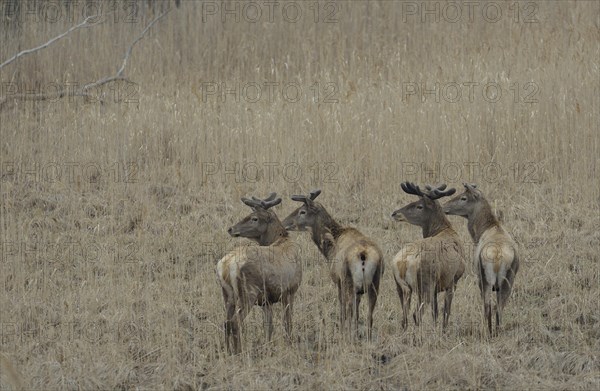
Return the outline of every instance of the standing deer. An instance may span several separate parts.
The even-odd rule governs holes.
[[[504,230],[493,213],[489,204],[477,186],[464,183],[465,191],[447,202],[444,206],[445,214],[462,216],[468,219],[468,229],[471,236],[476,245],[474,256],[475,266],[479,276],[479,286],[484,304],[484,315],[487,320],[489,332],[492,336],[492,292],[496,291],[497,295],[496,318],[496,334],[501,323],[502,313],[511,292],[515,276],[519,268],[519,260],[515,243],[511,236]]]
[[[398,221],[408,222],[421,227],[423,232],[423,239],[405,246],[393,259],[392,264],[396,286],[403,310],[403,328],[407,327],[407,319],[410,306],[412,292],[416,290],[418,297],[418,302],[413,317],[417,325],[421,322],[423,307],[431,301],[433,320],[437,321],[438,311],[437,294],[445,291],[443,315],[443,329],[447,328],[455,287],[465,270],[464,251],[459,237],[444,214],[442,208],[437,199],[454,194],[456,190],[452,188],[447,190],[445,184],[435,188],[426,185],[426,191],[422,191],[419,187],[406,181],[400,185],[406,193],[419,196],[419,200],[411,203],[393,212],[391,217]]]
[[[338,290],[338,297],[340,305],[340,326],[342,330],[347,329],[350,334],[353,321],[358,334],[359,304],[363,293],[368,293],[368,308],[367,337],[370,341],[372,336],[373,312],[376,304],[380,280],[384,270],[383,256],[381,251],[374,241],[364,235],[354,228],[343,227],[334,220],[320,203],[313,201],[322,191],[316,190],[311,192],[309,196],[295,195],[290,199],[304,203],[284,220],[283,225],[288,230],[302,231],[309,229],[312,233],[312,239],[325,258],[332,263],[330,275]]]
[[[238,247],[223,257],[217,264],[217,275],[221,286],[226,308],[225,335],[226,345],[229,352],[237,353],[241,351],[241,339],[240,334],[243,322],[253,305],[261,306],[264,316],[266,337],[270,342],[273,330],[272,321],[272,304],[282,302],[284,309],[283,319],[286,336],[290,341],[292,329],[292,316],[294,296],[302,280],[302,271],[297,248],[274,212],[270,208],[282,202],[273,194],[265,200],[242,198],[242,202],[252,208],[253,212],[237,224],[227,230],[232,237],[242,236],[253,240],[261,245]]]

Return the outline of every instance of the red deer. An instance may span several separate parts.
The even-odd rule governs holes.
[[[226,255],[218,262],[217,269],[218,280],[221,286],[226,308],[225,335],[226,345],[229,352],[237,353],[241,352],[241,339],[240,335],[243,322],[253,305],[262,306],[266,335],[269,342],[273,333],[272,318],[272,305],[280,301],[284,308],[284,325],[286,336],[290,340],[292,329],[292,316],[294,296],[302,280],[302,271],[297,248],[275,213],[270,208],[281,203],[281,198],[274,199],[273,195],[265,200],[242,198],[242,202],[251,207],[254,211],[239,223],[227,230],[232,237],[240,236],[252,239],[261,245],[238,247]]]
[[[411,203],[393,212],[391,217],[398,221],[402,221],[422,227],[423,239],[405,246],[395,257],[392,262],[395,282],[403,310],[403,328],[407,327],[412,292],[416,291],[418,298],[417,306],[413,315],[414,320],[417,325],[421,322],[424,306],[431,302],[434,322],[436,322],[438,314],[437,294],[445,291],[443,315],[443,330],[447,327],[451,311],[451,306],[456,285],[465,271],[464,251],[459,237],[444,214],[442,208],[437,200],[442,197],[452,195],[457,190],[453,188],[446,190],[445,184],[435,188],[426,185],[426,191],[422,191],[419,187],[409,182],[401,183],[402,189],[409,194],[417,195],[419,200]]]
[[[513,239],[502,227],[494,215],[490,206],[480,190],[476,186],[464,183],[465,191],[447,202],[444,206],[445,214],[461,216],[468,219],[468,229],[471,236],[476,245],[474,256],[475,265],[479,278],[479,286],[484,304],[484,315],[487,320],[489,332],[492,336],[492,299],[493,291],[497,292],[496,321],[496,334],[501,323],[502,313],[512,290],[514,279],[519,268],[519,261],[516,245]]]
[[[330,275],[338,290],[338,297],[340,305],[340,328],[351,333],[353,321],[358,334],[359,305],[363,293],[368,293],[368,308],[367,337],[370,341],[372,335],[373,313],[376,304],[380,280],[384,270],[383,256],[381,251],[374,241],[353,228],[343,227],[333,219],[321,204],[313,200],[322,192],[317,190],[311,192],[309,196],[295,195],[290,198],[295,201],[304,203],[284,220],[283,224],[286,229],[302,231],[309,229],[312,233],[312,239],[325,258],[332,263]]]

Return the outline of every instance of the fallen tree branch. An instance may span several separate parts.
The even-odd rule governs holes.
[[[19,100],[36,101],[53,100],[68,97],[74,97],[97,98],[102,101],[100,97],[92,95],[89,91],[90,88],[99,86],[110,82],[123,81],[130,83],[133,83],[128,78],[115,76],[106,78],[98,82],[94,82],[92,86],[89,84],[78,90],[66,88],[50,93],[20,93],[0,98],[0,108],[9,100]]]
[[[0,109],[9,100],[31,100],[36,101],[56,99],[67,97],[75,97],[77,96],[91,98],[89,90],[111,82],[122,81],[133,83],[123,75],[126,66],[134,47],[139,41],[143,39],[152,26],[171,11],[170,7],[169,9],[158,16],[150,22],[142,32],[129,46],[123,57],[122,63],[116,74],[112,76],[108,76],[94,82],[86,84],[79,90],[64,88],[58,91],[51,93],[41,93],[37,94],[21,93],[3,97],[0,97]],[[23,54],[27,54],[40,49],[63,37],[72,31],[83,26],[90,18],[89,16],[85,21],[67,31],[59,36],[52,39],[42,46],[22,52],[12,58],[4,63],[7,64],[15,60]]]

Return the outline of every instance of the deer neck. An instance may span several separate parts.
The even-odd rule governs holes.
[[[423,238],[426,238],[435,236],[446,229],[451,227],[449,220],[446,217],[442,210],[438,207],[434,212],[434,213],[424,226],[422,228],[423,234]]]
[[[279,220],[276,220],[269,224],[267,231],[264,234],[260,236],[258,241],[259,245],[264,246],[268,246],[272,244],[278,240],[283,237],[288,237],[288,233],[283,226]]]
[[[470,216],[468,216],[468,229],[471,236],[474,242],[478,243],[480,239],[484,232],[491,228],[499,225],[498,221],[492,212],[490,205],[487,201],[483,200]]]
[[[313,241],[325,257],[329,260],[332,253],[332,251],[335,246],[335,243],[344,230],[328,213],[324,211],[317,221],[312,230],[312,237]]]

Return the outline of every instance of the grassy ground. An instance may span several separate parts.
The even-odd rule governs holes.
[[[124,74],[131,81],[114,83],[92,91],[103,100],[72,97],[42,101],[10,99],[18,93],[32,94],[91,82],[116,72],[129,45],[160,10],[141,3],[117,3],[116,8],[101,8],[102,20],[93,27],[77,30],[53,45],[0,69],[1,96],[10,98],[0,106],[1,202],[0,306],[2,315],[0,351],[21,375],[26,389],[597,389],[600,385],[600,317],[599,298],[600,190],[598,162],[600,4],[593,2],[480,2],[471,10],[462,2],[460,15],[447,3],[392,2],[282,3],[272,11],[260,1],[261,20],[247,2],[184,2],[156,24],[133,50]],[[275,209],[282,219],[297,205],[288,196],[321,187],[320,200],[341,223],[354,226],[377,239],[388,261],[404,245],[420,237],[420,229],[392,222],[391,211],[413,200],[398,187],[404,179],[424,183],[446,182],[460,189],[462,181],[478,183],[518,243],[522,263],[499,337],[486,339],[480,297],[471,264],[458,286],[448,332],[443,334],[426,314],[424,326],[400,329],[401,308],[388,267],[375,313],[375,341],[342,342],[336,326],[338,303],[326,262],[306,236],[295,232],[306,265],[294,312],[295,341],[291,347],[282,340],[281,308],[277,309],[273,342],[264,342],[261,313],[256,308],[247,319],[243,354],[232,358],[224,352],[222,329],[224,308],[214,269],[218,259],[243,241],[230,238],[225,229],[250,212],[238,198],[277,191],[285,201]],[[80,21],[87,11],[81,3],[69,15],[32,2],[38,16],[5,7],[0,33],[1,61],[26,48],[35,47]],[[463,219],[450,218],[469,249],[473,248]],[[0,385],[10,390],[12,381],[3,363]],[[223,9],[239,10],[238,21]]]

